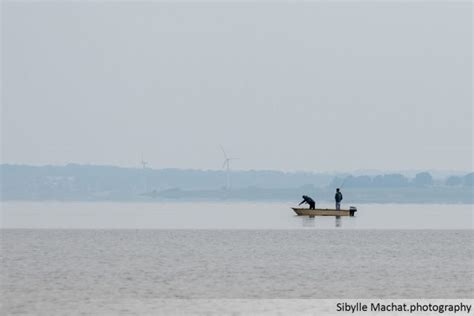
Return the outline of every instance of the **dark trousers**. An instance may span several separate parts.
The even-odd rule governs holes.
[[[307,203],[309,204],[309,208],[311,209],[315,209],[315,203],[313,202],[311,203]]]

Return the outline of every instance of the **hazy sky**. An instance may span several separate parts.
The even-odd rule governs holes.
[[[379,4],[372,2],[328,2],[272,4],[260,2],[234,3],[108,3],[91,1],[82,3],[38,2],[2,2],[2,163],[50,164],[81,163],[138,166],[142,155],[155,169],[168,167],[220,169],[223,158],[218,144],[224,145],[230,155],[241,159],[232,162],[232,168],[328,171],[366,169],[433,169],[472,170],[473,159],[472,56],[472,3],[398,2]]]

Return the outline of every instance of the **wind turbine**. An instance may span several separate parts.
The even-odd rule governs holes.
[[[148,188],[147,177],[146,173],[148,162],[143,159],[143,155],[142,155],[140,164],[141,162],[143,173],[143,183],[144,191],[147,192]]]
[[[143,155],[141,159],[141,164],[143,169],[147,169],[148,162],[147,162],[143,160]]]
[[[224,157],[224,161],[222,167],[226,169],[226,190],[229,190],[230,188],[230,161],[238,159],[239,158],[236,158],[228,157],[222,145],[220,145],[221,150],[223,153]]]

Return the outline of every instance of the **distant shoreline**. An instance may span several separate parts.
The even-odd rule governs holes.
[[[0,190],[0,201],[51,201],[96,202],[102,201],[117,202],[170,202],[174,201],[201,202],[283,202],[300,203],[302,195],[309,195],[318,202],[334,203],[335,187],[341,187],[344,197],[343,204],[349,201],[353,204],[367,203],[388,204],[474,204],[474,172],[463,175],[452,175],[445,178],[435,178],[428,172],[421,172],[410,178],[400,174],[358,175],[349,175],[313,173],[287,173],[279,171],[262,170],[225,172],[227,171],[133,168],[123,168],[107,166],[73,165],[36,167],[32,166],[0,164],[1,185]]]
[[[0,199],[0,204],[13,203],[22,203],[26,204],[31,203],[73,203],[94,204],[92,203],[105,204],[109,203],[118,204],[165,204],[194,203],[198,204],[203,203],[239,203],[246,204],[251,203],[262,204],[267,203],[276,204],[280,204],[284,203],[296,206],[300,201],[295,199],[294,201],[282,200],[265,200],[261,199],[257,200],[229,199],[162,199],[144,200],[140,199],[134,200],[78,200],[50,199],[38,200]],[[474,205],[473,201],[468,202],[444,201],[435,202],[431,201],[418,202],[408,201],[404,202],[382,201],[352,201],[344,204],[342,206],[356,205]],[[319,200],[316,205],[332,205],[334,202],[326,200]]]

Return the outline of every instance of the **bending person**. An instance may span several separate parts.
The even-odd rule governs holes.
[[[303,201],[298,204],[300,205],[306,203],[309,205],[309,209],[315,209],[315,202],[311,197],[304,195],[302,196],[303,200]]]

